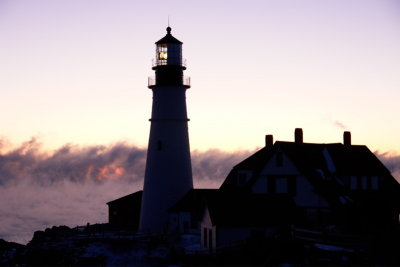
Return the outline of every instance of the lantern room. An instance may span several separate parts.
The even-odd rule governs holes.
[[[190,78],[184,76],[183,71],[186,70],[186,62],[182,58],[182,45],[183,43],[171,35],[171,27],[168,26],[166,30],[167,30],[167,34],[163,38],[156,42],[156,56],[154,60],[153,59],[152,69],[155,70],[155,77],[149,77],[148,85],[151,89],[155,86],[182,86],[187,89],[190,88]]]
[[[153,67],[167,65],[174,65],[183,66],[182,61],[182,42],[177,39],[171,35],[171,27],[167,27],[167,35],[155,43],[156,45],[156,58]]]

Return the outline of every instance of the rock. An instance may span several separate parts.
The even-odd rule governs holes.
[[[13,242],[8,242],[2,239],[0,239],[0,264],[1,266],[10,265],[16,265],[17,262],[20,255],[25,247],[26,246]]]

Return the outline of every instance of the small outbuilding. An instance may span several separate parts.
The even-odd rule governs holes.
[[[130,194],[107,203],[109,210],[109,224],[112,229],[117,230],[137,231],[139,226],[140,213],[141,209],[142,195],[143,191],[137,191],[137,192]]]

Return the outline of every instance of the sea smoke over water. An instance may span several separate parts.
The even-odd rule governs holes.
[[[93,223],[100,223],[107,222],[108,215],[107,202],[142,189],[146,155],[146,149],[122,142],[110,145],[100,146],[80,146],[68,144],[52,152],[45,151],[35,138],[15,148],[11,148],[7,140],[0,138],[0,238],[10,241],[25,243],[31,239],[34,231],[57,225],[67,225],[71,227],[78,225],[84,225],[88,222]],[[195,188],[218,188],[233,166],[255,151],[241,151],[227,152],[216,149],[204,151],[192,151],[192,165]],[[374,152],[391,171],[393,175],[400,181],[400,155],[394,155],[387,153]]]
[[[122,142],[110,145],[88,146],[80,146],[68,144],[52,152],[44,151],[37,139],[33,138],[18,147],[10,149],[7,139],[0,140],[0,238],[21,243],[26,243],[31,239],[34,231],[57,225],[66,225],[71,226],[84,225],[88,222],[93,223],[107,222],[107,202],[142,189],[146,156],[146,149]],[[196,188],[218,188],[233,166],[252,153],[252,151],[241,151],[230,153],[214,149],[206,151],[192,151],[192,158],[194,182]]]
[[[378,151],[375,151],[374,153],[391,172],[398,182],[400,183],[400,155],[395,154],[387,152],[386,153],[382,153]]]

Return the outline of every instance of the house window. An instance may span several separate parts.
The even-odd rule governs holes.
[[[246,184],[246,183],[252,176],[252,171],[250,170],[238,170],[237,175],[237,183],[238,185],[242,185]]]
[[[247,181],[247,173],[245,172],[239,172],[237,176],[237,181],[238,185],[242,185],[246,183]]]
[[[278,167],[282,167],[283,165],[283,153],[279,151],[278,151],[276,155],[276,166]]]
[[[379,187],[379,178],[376,176],[372,176],[371,179],[371,189],[373,190],[377,190]]]
[[[350,179],[350,189],[352,190],[356,190],[358,187],[358,180],[356,176],[351,176]]]
[[[379,189],[379,177],[375,176],[370,177],[368,176],[351,176],[350,179],[350,189],[353,190],[375,190]]]
[[[361,186],[362,190],[367,190],[368,188],[368,177],[364,176],[362,176],[361,179]]]
[[[275,188],[275,192],[279,194],[289,193],[288,192],[288,181],[286,177],[277,177],[275,183],[276,187]]]
[[[296,193],[296,177],[294,176],[289,177],[285,176],[271,176],[267,177],[267,191],[268,193],[279,194],[288,194],[295,195]]]

